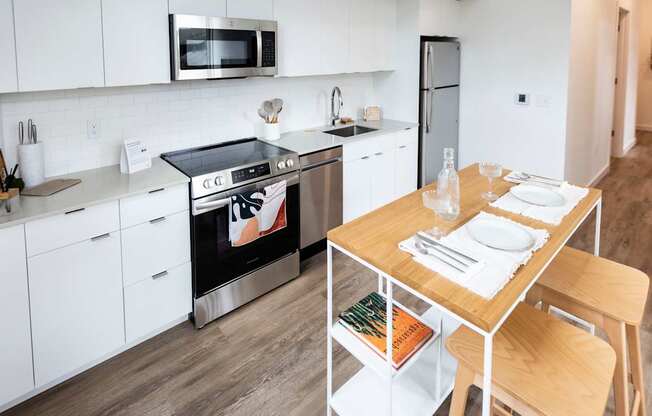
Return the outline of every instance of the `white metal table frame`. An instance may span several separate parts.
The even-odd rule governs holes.
[[[387,328],[387,350],[386,357],[388,377],[388,390],[387,399],[390,416],[392,412],[392,370],[392,354],[393,324],[391,319],[393,300],[393,285],[396,285],[446,315],[456,320],[484,337],[484,358],[482,416],[490,416],[491,408],[493,337],[549,265],[594,210],[596,211],[594,246],[594,255],[599,256],[602,206],[602,197],[600,197],[588,211],[559,248],[503,316],[493,330],[488,332],[467,321],[456,314],[435,302],[343,248],[330,241],[327,242],[327,415],[331,416],[332,412],[333,382],[333,339],[332,335],[333,321],[333,248],[337,250],[378,274],[378,289],[382,294],[383,282],[386,282]],[[437,374],[436,386],[441,386],[441,374]],[[438,359],[441,363],[441,347]],[[439,334],[442,338],[439,342],[443,342],[443,334]]]

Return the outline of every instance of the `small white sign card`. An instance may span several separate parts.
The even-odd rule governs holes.
[[[120,166],[121,173],[126,174],[132,174],[147,169],[151,168],[152,163],[149,151],[146,145],[138,139],[129,139],[125,140],[122,148]]]

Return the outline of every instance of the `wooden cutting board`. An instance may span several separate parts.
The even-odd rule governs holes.
[[[55,179],[57,180],[52,180],[32,188],[24,189],[21,194],[27,196],[37,196],[44,197],[49,196],[73,186],[74,186],[82,182],[78,179]]]

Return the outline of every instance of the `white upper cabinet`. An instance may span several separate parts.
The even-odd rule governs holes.
[[[313,75],[321,73],[321,60],[320,47],[322,34],[321,30],[319,13],[321,0],[274,0],[275,18],[278,22],[278,60],[280,76],[292,76]]]
[[[100,0],[20,0],[14,2],[18,78],[20,91],[49,90],[104,86],[101,9]]]
[[[377,64],[379,70],[391,70],[395,69],[395,50],[397,26],[397,0],[376,0],[376,23],[375,28],[376,34],[375,38],[376,42]]]
[[[0,352],[0,406],[32,390],[34,386],[32,363],[28,284],[26,261],[24,227],[20,225],[6,229],[0,230],[0,251],[2,255],[2,263],[0,301]]]
[[[7,92],[16,92],[18,87],[17,81],[15,45],[14,28],[12,0],[0,0],[0,93]]]
[[[168,0],[102,0],[102,9],[104,44],[105,86],[115,86],[138,85],[170,82],[169,28],[168,19]]]
[[[227,10],[227,0],[169,0],[169,14],[189,14],[202,16],[225,17]]]
[[[350,23],[351,31],[350,42],[351,72],[368,72],[377,70],[378,66],[376,62],[378,58],[377,43],[375,38],[376,34],[376,0],[351,0],[351,10]]]
[[[326,74],[337,74],[349,72],[350,66],[350,46],[349,41],[351,33],[350,20],[350,6],[351,0],[334,0],[330,1],[322,0],[320,7],[321,31],[320,44],[321,66],[321,73]]]
[[[227,16],[233,18],[239,18],[263,20],[274,20],[274,0],[227,0]]]

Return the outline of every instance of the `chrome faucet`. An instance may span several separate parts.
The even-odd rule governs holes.
[[[336,126],[336,121],[341,119],[341,113],[343,105],[342,93],[339,87],[335,86],[332,91],[331,96],[331,110],[330,121],[332,126]],[[335,100],[336,94],[338,97],[338,104],[337,115],[335,112]]]

